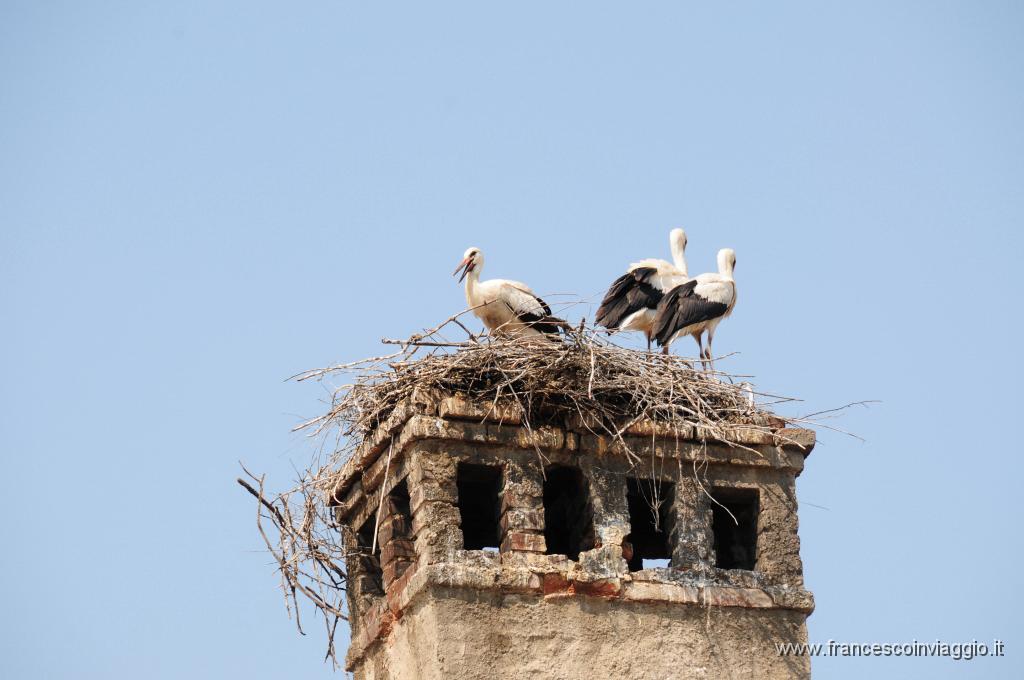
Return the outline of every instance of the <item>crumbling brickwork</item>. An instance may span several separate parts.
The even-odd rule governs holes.
[[[624,438],[639,462],[627,455],[620,443],[581,427],[524,427],[515,408],[474,404],[456,396],[416,394],[370,436],[343,471],[335,492],[336,510],[348,551],[352,640],[345,665],[360,679],[412,678],[577,678],[632,677],[639,678],[808,677],[807,658],[777,656],[775,643],[806,642],[805,619],[813,609],[812,595],[804,589],[798,539],[795,482],[815,441],[812,431],[788,429],[737,435],[742,447],[704,441],[696,431],[667,431],[650,422],[635,423]],[[465,550],[462,523],[469,499],[459,499],[459,466],[493,466],[501,471],[492,519],[475,504],[472,524],[494,521],[495,548]],[[638,520],[635,499],[632,517],[626,495],[631,480],[649,480],[643,488],[673,489],[670,498],[662,499],[656,526],[667,543],[669,560],[644,565],[643,545],[630,542]],[[751,561],[752,569],[718,568],[715,529],[716,492],[724,498],[731,494],[744,500],[749,534],[729,533],[730,546],[718,535],[718,549]],[[583,545],[576,559],[552,552],[545,539],[545,511],[567,523],[569,534],[552,545]],[[545,508],[545,473],[559,468],[586,493],[580,501],[549,491]],[[379,555],[365,545],[375,526]]]

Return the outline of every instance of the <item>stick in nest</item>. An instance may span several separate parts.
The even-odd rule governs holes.
[[[333,636],[339,620],[345,619],[345,550],[330,507],[330,495],[342,466],[357,446],[417,390],[467,394],[480,403],[517,405],[523,416],[523,425],[532,430],[544,425],[573,426],[614,439],[634,465],[640,464],[642,452],[633,452],[623,433],[632,424],[645,419],[669,425],[676,432],[694,432],[700,437],[751,450],[740,442],[738,432],[771,431],[798,419],[784,419],[751,402],[753,395],[772,404],[787,400],[779,396],[754,392],[749,383],[735,384],[734,376],[715,371],[698,371],[685,358],[626,349],[610,342],[604,334],[583,324],[564,330],[562,341],[542,343],[473,335],[459,319],[468,309],[435,327],[403,340],[383,340],[398,347],[393,353],[299,374],[295,379],[342,383],[333,389],[326,412],[294,428],[318,437],[333,434],[337,444],[324,460],[314,461],[293,489],[270,498],[264,495],[263,480],[245,471],[257,485],[238,480],[258,501],[258,529],[279,567],[288,608],[298,613],[298,595],[315,605],[328,625],[328,657],[335,661]],[[450,342],[441,332],[461,329],[467,339]],[[277,531],[276,542],[266,533],[264,521],[269,521]]]

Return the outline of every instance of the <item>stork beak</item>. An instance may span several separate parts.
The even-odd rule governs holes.
[[[462,273],[459,278],[459,282],[462,282],[466,276],[472,269],[472,262],[470,258],[465,258],[460,264],[453,273],[453,276],[458,275],[461,269]]]

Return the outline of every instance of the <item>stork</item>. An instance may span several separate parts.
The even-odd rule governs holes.
[[[551,308],[524,283],[503,279],[479,280],[485,259],[480,248],[472,247],[465,251],[463,259],[452,275],[461,274],[459,281],[465,280],[465,292],[467,303],[474,313],[491,332],[516,337],[544,337],[557,336],[560,327],[564,327],[566,322],[552,315]]]
[[[664,296],[658,306],[653,324],[652,334],[663,348],[663,353],[668,353],[669,345],[680,336],[691,335],[698,343],[702,365],[706,370],[712,359],[712,342],[717,325],[733,311],[737,298],[736,288],[733,276],[736,260],[735,251],[724,247],[717,254],[718,273],[706,273],[672,289]],[[707,349],[703,347],[702,334],[707,331]]]
[[[666,292],[689,280],[685,258],[687,238],[683,229],[677,228],[670,231],[669,240],[674,263],[659,259],[645,259],[630,265],[626,273],[614,281],[606,293],[596,314],[596,323],[612,331],[622,330],[643,332],[646,338],[648,352],[651,346],[653,324],[657,306]]]

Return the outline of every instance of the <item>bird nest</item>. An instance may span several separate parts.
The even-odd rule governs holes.
[[[300,374],[296,379],[328,381],[340,374],[354,379],[332,389],[331,404],[325,413],[303,423],[298,428],[318,435],[333,430],[339,437],[339,452],[349,452],[417,391],[467,395],[476,403],[518,407],[528,428],[549,425],[584,427],[596,433],[618,437],[637,421],[648,420],[679,428],[697,428],[703,438],[743,446],[739,433],[754,430],[774,431],[800,419],[785,419],[769,411],[771,406],[790,399],[755,391],[750,383],[722,372],[702,370],[683,357],[638,351],[622,347],[608,341],[606,334],[582,327],[566,332],[561,340],[499,338],[482,339],[471,335],[465,341],[446,341],[439,336],[445,326],[403,341],[384,341],[401,345],[394,354]]]
[[[809,421],[773,415],[771,406],[790,399],[758,392],[740,378],[714,370],[704,371],[683,357],[632,350],[613,344],[605,333],[582,326],[566,330],[559,338],[511,339],[476,337],[454,316],[438,327],[404,340],[383,340],[397,349],[394,353],[299,374],[294,379],[319,381],[331,390],[326,412],[295,427],[317,438],[324,445],[292,489],[271,496],[265,492],[264,478],[247,472],[251,481],[237,480],[258,499],[257,523],[262,537],[279,566],[286,603],[302,629],[298,613],[299,596],[311,602],[324,617],[328,634],[328,657],[334,660],[334,630],[345,617],[345,552],[330,506],[332,493],[343,466],[358,446],[404,402],[425,391],[464,395],[476,403],[518,407],[523,426],[531,428],[549,425],[582,428],[617,439],[629,456],[639,461],[638,454],[630,451],[624,434],[630,426],[644,419],[691,430],[700,438],[740,446],[751,429],[774,433],[789,424]]]

